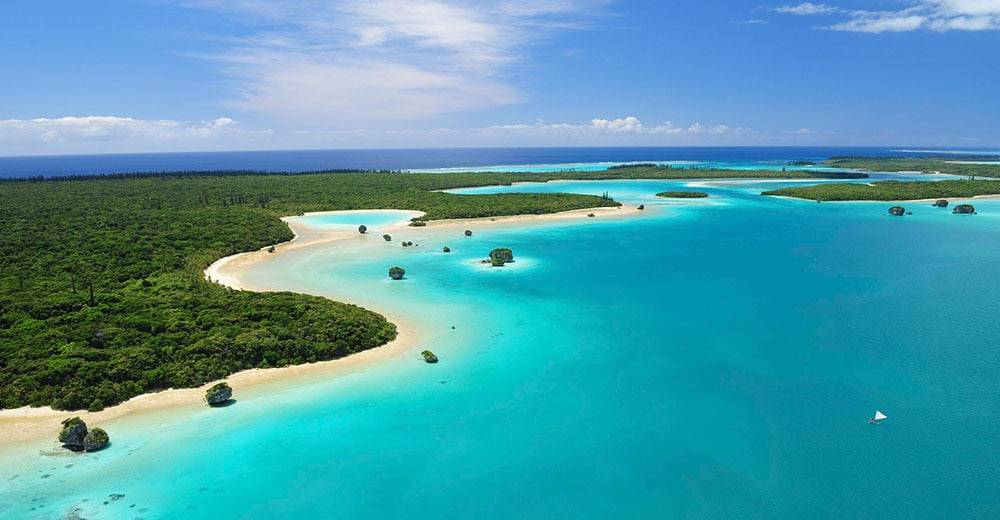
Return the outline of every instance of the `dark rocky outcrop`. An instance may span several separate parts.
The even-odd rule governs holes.
[[[393,266],[395,267],[390,268],[388,272],[389,276],[392,280],[400,280],[404,278],[405,274],[405,269],[397,266]]]
[[[889,214],[893,216],[901,216],[905,215],[906,211],[904,207],[900,206],[892,206],[889,210]]]
[[[433,364],[438,362],[438,357],[432,352],[428,350],[421,351],[421,355],[426,363]]]
[[[91,452],[100,450],[107,446],[109,442],[109,436],[102,428],[96,428],[89,430],[85,422],[78,417],[73,417],[62,421],[63,428],[60,432],[58,439],[64,448],[74,451],[82,451]]]
[[[360,225],[358,229],[359,233],[363,234],[367,233],[367,227],[364,225]]]
[[[949,204],[949,201],[945,199],[941,199],[934,202],[933,206],[935,207],[942,208],[947,208]]]
[[[205,398],[209,406],[218,406],[226,404],[231,400],[233,392],[231,387],[225,382],[221,382],[214,385],[207,390]]]
[[[473,233],[471,230],[466,230],[465,229],[464,234],[466,237],[471,237]]]
[[[954,207],[953,212],[955,214],[976,214],[976,211],[973,205],[967,204],[959,204]]]
[[[451,251],[451,250],[448,246],[444,246],[442,250],[445,253],[450,253]]]
[[[502,258],[491,258],[485,262],[489,262],[493,267],[503,267],[505,264],[505,260]]]
[[[639,210],[644,210],[645,208],[644,204],[640,204],[637,208]]]
[[[412,221],[410,225],[414,227],[424,227],[428,224],[427,223],[426,221]]]
[[[83,449],[88,452],[93,452],[105,448],[109,443],[109,436],[103,429],[95,427],[89,431],[83,441]]]
[[[595,214],[593,213],[588,213],[587,217],[595,217]]]
[[[88,432],[88,428],[85,422],[78,417],[73,417],[65,420],[61,423],[63,427],[59,434],[58,439],[64,448],[74,451],[84,451],[84,441]]]
[[[392,239],[391,235],[387,234],[385,234],[381,237],[387,242],[390,242]]]
[[[496,260],[502,261],[501,266],[503,263],[514,262],[514,257],[511,249],[507,248],[496,248],[491,250],[489,254],[489,258],[494,265],[496,265]]]
[[[270,253],[275,253],[275,247],[276,246],[272,245],[268,247],[267,252]]]

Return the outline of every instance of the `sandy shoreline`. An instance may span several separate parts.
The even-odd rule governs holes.
[[[54,441],[63,419],[77,415],[95,427],[116,419],[190,408],[196,410],[204,409],[205,390],[215,382],[196,388],[172,389],[141,395],[98,412],[76,411],[60,411],[47,407],[0,410],[0,448],[8,448],[19,443],[38,441],[50,438]],[[236,398],[251,397],[274,385],[297,385],[363,370],[374,364],[404,355],[418,343],[421,331],[404,317],[388,314],[379,309],[369,309],[380,313],[397,326],[398,337],[385,345],[335,360],[279,368],[246,370],[231,375],[224,379],[233,387]],[[306,225],[293,216],[283,218],[295,235],[291,241],[275,245],[275,253],[269,253],[267,249],[237,254],[217,260],[205,270],[205,276],[212,281],[235,289],[266,292],[270,289],[253,287],[241,277],[258,262],[275,258],[275,254],[295,249],[318,246],[359,237],[356,230],[323,230]],[[406,211],[406,219],[382,229],[388,231],[403,229],[415,233],[452,228],[508,226],[559,221],[587,219],[590,213],[603,219],[624,217],[638,213],[636,205],[576,210],[553,214],[494,217],[432,221],[425,227],[410,227],[408,219],[424,214],[416,211]],[[314,213],[308,215],[355,213],[335,211]],[[327,295],[332,299],[350,303],[349,299],[340,299],[335,295]],[[357,210],[364,212],[387,210]]]

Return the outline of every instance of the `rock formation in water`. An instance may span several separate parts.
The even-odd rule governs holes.
[[[218,406],[226,403],[230,401],[232,397],[232,388],[225,382],[221,382],[214,385],[207,390],[205,398],[209,406]]]
[[[364,234],[367,232],[367,227],[364,225],[360,225],[358,229],[359,233]]]
[[[593,213],[588,213],[587,217],[595,217],[595,214]]]
[[[644,204],[640,204],[637,208],[639,210],[643,210],[645,209]]]
[[[955,206],[953,210],[953,214],[973,214],[977,213],[973,205],[967,204],[960,204]]]
[[[465,230],[464,233],[466,237],[471,237],[473,233],[471,230]]]
[[[511,249],[507,248],[496,248],[490,251],[489,256],[490,260],[495,264],[495,260],[501,260],[503,263],[500,264],[506,263],[514,261],[514,257]]]
[[[109,442],[109,436],[102,428],[96,428],[89,430],[85,422],[78,417],[73,417],[62,421],[63,428],[59,434],[58,439],[64,448],[74,451],[85,451],[90,452],[99,450],[107,446]]]
[[[905,208],[901,206],[894,206],[889,209],[889,214],[895,216],[901,216],[905,215]]]
[[[405,275],[405,271],[402,267],[395,266],[390,268],[388,272],[389,275],[392,280],[401,280]]]
[[[947,208],[949,204],[949,201],[945,199],[941,199],[936,201],[936,202],[932,205],[939,208]]]
[[[107,446],[109,442],[109,436],[103,429],[95,427],[88,432],[83,441],[83,447],[84,451],[91,452],[97,451]]]
[[[449,247],[448,246],[444,246],[442,250],[445,253],[450,253],[451,251]]]
[[[64,448],[74,451],[84,451],[84,440],[88,432],[87,424],[78,417],[73,417],[65,420],[61,423],[63,427],[59,434],[58,439]]]
[[[390,242],[392,239],[391,235],[387,234],[385,234],[381,237],[387,242]]]
[[[425,362],[431,364],[438,362],[438,357],[432,352],[428,350],[424,350],[421,354]]]

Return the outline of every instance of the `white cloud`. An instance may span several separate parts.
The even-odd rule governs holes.
[[[839,31],[869,33],[875,34],[924,30],[940,32],[957,31],[991,31],[1000,30],[1000,0],[918,0],[909,2],[908,6],[900,9],[883,11],[849,10],[822,4],[803,3],[796,6],[787,6],[775,9],[779,12],[800,15],[809,15],[837,13],[846,15],[847,19],[824,28]]]
[[[292,122],[338,128],[504,106],[522,101],[526,96],[509,75],[513,67],[526,61],[526,49],[553,30],[585,27],[583,20],[606,0],[492,0],[473,4],[452,0],[196,0],[188,5],[225,12],[263,29],[253,38],[230,41],[223,51],[205,57],[222,63],[224,72],[235,79],[235,95],[229,106]]]
[[[559,141],[575,142],[585,144],[597,143],[658,142],[670,143],[673,137],[685,140],[726,136],[750,135],[751,130],[743,127],[733,128],[726,125],[706,126],[696,121],[686,128],[677,127],[669,121],[653,126],[646,126],[635,116],[612,119],[596,118],[585,124],[561,123],[548,123],[541,121],[531,124],[497,125],[479,129],[475,132],[488,137],[525,138],[541,138]]]
[[[797,5],[787,5],[776,8],[775,11],[785,14],[802,15],[811,15],[835,13],[842,11],[838,8],[824,4],[818,4],[810,2],[805,2]]]
[[[269,130],[249,131],[241,129],[232,118],[220,117],[210,121],[192,122],[169,120],[145,120],[128,117],[108,116],[68,116],[55,118],[15,119],[0,120],[0,153],[47,153],[127,151],[184,147],[191,149],[213,148],[217,146],[240,142],[244,139],[270,135]]]

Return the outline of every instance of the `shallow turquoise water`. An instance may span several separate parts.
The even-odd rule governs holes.
[[[250,283],[322,294],[335,293],[422,325],[421,342],[442,358],[431,367],[412,354],[342,377],[242,397],[234,407],[176,412],[158,421],[122,420],[105,425],[115,441],[108,451],[87,455],[49,454],[54,442],[1,456],[0,518],[58,518],[71,511],[90,518],[993,518],[1000,509],[999,427],[1000,316],[1000,201],[976,201],[979,216],[957,216],[924,203],[906,203],[913,216],[890,218],[883,203],[821,204],[757,196],[775,183],[694,184],[713,195],[707,200],[675,202],[652,197],[656,192],[692,186],[658,180],[520,185],[497,189],[602,193],[649,208],[632,219],[594,219],[510,228],[476,227],[470,239],[453,230],[411,229],[394,232],[393,244],[369,235],[317,250],[295,250],[251,273]],[[496,246],[511,246],[519,261],[501,270],[474,263]],[[407,268],[407,281],[389,282],[385,270],[397,264]],[[878,428],[866,423],[876,407],[891,417]],[[414,240],[420,246],[403,250],[400,240]]]

